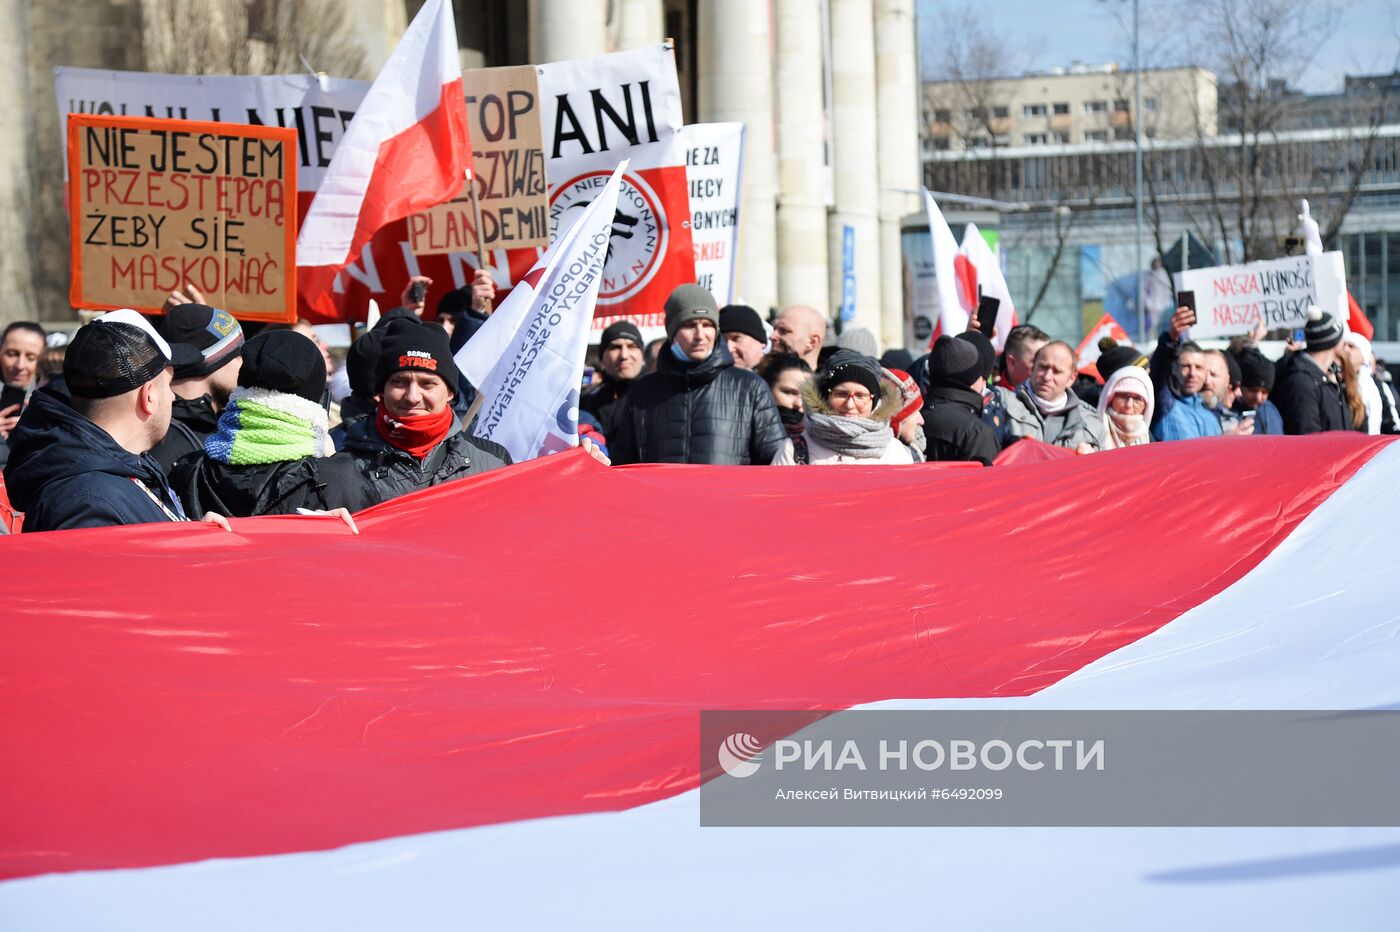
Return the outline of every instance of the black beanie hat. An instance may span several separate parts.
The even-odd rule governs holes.
[[[371,399],[375,395],[374,375],[385,333],[385,329],[375,328],[361,335],[349,348],[346,358],[346,373],[353,394],[365,400]]]
[[[1241,351],[1238,361],[1241,372],[1240,385],[1245,388],[1262,388],[1272,392],[1275,378],[1275,365],[1256,348],[1250,347]]]
[[[1095,365],[1104,382],[1118,369],[1130,366],[1147,367],[1148,359],[1134,345],[1120,345],[1110,337],[1103,337],[1098,344],[1101,352]]]
[[[969,389],[982,375],[982,357],[973,343],[944,334],[939,337],[929,355],[929,379],[931,386],[941,383]]]
[[[445,316],[470,312],[472,308],[472,289],[470,283],[469,285],[449,291],[438,301],[435,311],[435,316],[440,319]]]
[[[1336,318],[1320,309],[1315,304],[1308,309],[1308,321],[1304,328],[1307,352],[1323,351],[1337,346],[1341,341],[1344,334],[1343,328]]]
[[[1242,384],[1242,371],[1237,361],[1233,355],[1225,351],[1223,354],[1227,365],[1229,384],[1233,386],[1238,386]]]
[[[746,334],[761,343],[767,344],[768,337],[757,311],[747,305],[728,305],[719,310],[719,330],[721,334],[736,332]]]
[[[314,342],[302,334],[291,330],[262,331],[244,344],[242,355],[242,363],[238,377],[238,385],[246,388],[259,388],[298,396],[319,404],[325,392],[327,375],[323,355]]]
[[[450,348],[448,336],[442,327],[426,324],[416,319],[403,318],[392,321],[385,331],[375,369],[374,393],[382,393],[388,378],[396,372],[411,371],[434,375],[443,379],[454,396],[458,390],[458,373]]]
[[[867,388],[877,404],[881,397],[882,387],[881,383],[882,373],[880,365],[876,359],[850,350],[838,350],[830,358],[818,378],[818,387],[823,398],[836,386],[844,382],[855,382]]]
[[[981,377],[990,379],[995,370],[996,362],[996,352],[993,345],[987,336],[977,331],[967,331],[956,335],[956,338],[970,343],[977,349],[981,365]]]
[[[915,360],[909,350],[902,348],[893,348],[885,351],[880,358],[881,366],[887,369],[895,369],[909,371]]]
[[[604,350],[614,341],[618,339],[626,339],[634,343],[640,348],[644,348],[645,344],[639,329],[631,320],[623,319],[610,324],[602,333],[599,346]]]

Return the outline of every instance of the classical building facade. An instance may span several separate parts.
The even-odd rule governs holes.
[[[833,314],[840,302],[845,229],[853,230],[857,293],[855,325],[870,327],[886,346],[903,343],[905,305],[900,221],[920,208],[919,113],[914,0],[454,0],[464,67],[484,67],[584,57],[673,39],[688,122],[743,121],[748,129],[736,296],[762,311],[801,302]],[[61,65],[145,70],[142,37],[157,10],[195,0],[0,0],[7,81],[0,90],[5,132],[0,144],[0,241],[0,286],[3,317],[72,318],[66,302],[66,220],[53,202],[59,134],[51,68]],[[371,75],[386,56],[421,0],[347,0],[341,3]],[[260,0],[248,9],[266,16],[277,0]]]

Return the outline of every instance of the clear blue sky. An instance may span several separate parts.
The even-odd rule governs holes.
[[[976,6],[995,36],[1005,37],[1009,59],[1022,64],[1016,71],[1070,64],[1074,60],[1092,63],[1116,61],[1126,68],[1131,62],[1130,37],[1113,16],[1116,11],[1128,25],[1131,21],[1131,2],[1123,0],[998,0]],[[1343,75],[1388,71],[1400,46],[1400,0],[1354,0],[1341,4],[1337,30],[1325,38],[1311,66],[1300,75],[1290,77],[1290,84],[1312,93],[1340,92]],[[940,10],[957,10],[967,7],[965,0],[917,0],[921,63],[926,77],[936,70],[940,43],[957,39],[941,28]],[[1142,32],[1145,64],[1182,65],[1181,60],[1153,60],[1154,32],[1170,26],[1170,12],[1180,8],[1178,3],[1142,0]]]

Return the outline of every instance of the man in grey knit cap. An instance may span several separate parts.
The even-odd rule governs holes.
[[[737,368],[724,340],[719,337],[719,310],[713,296],[697,284],[687,284],[675,289],[665,303],[667,343],[661,348],[655,371],[637,380],[623,401],[616,428],[607,436],[612,463],[690,463],[727,465],[770,464],[787,438],[766,383],[755,373]]]

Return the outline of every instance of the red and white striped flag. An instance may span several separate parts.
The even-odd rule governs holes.
[[[416,15],[360,105],[334,155],[299,232],[297,247],[298,289],[309,306],[334,318],[336,313],[330,293],[335,274],[355,258],[381,227],[449,199],[459,191],[472,162],[456,30],[451,4],[445,0],[428,0]]]
[[[778,926],[819,930],[927,923],[932,895],[941,927],[1081,927],[1095,915],[1163,928],[1313,928],[1393,928],[1400,836],[1391,807],[1369,828],[702,828],[697,789],[716,759],[699,751],[701,709],[1385,710],[1400,706],[1399,578],[1389,537],[1400,518],[1400,449],[1389,440],[1339,431],[1312,436],[1193,440],[993,468],[931,463],[927,469],[768,470],[652,465],[608,469],[577,450],[423,490],[359,514],[357,537],[334,519],[282,516],[232,520],[232,533],[194,522],[0,536],[7,578],[0,619],[0,923],[7,931],[244,929],[709,928],[717,915],[783,916]],[[899,546],[850,547],[831,561],[790,529],[839,526],[854,541],[878,541],[899,523]],[[601,566],[633,568],[624,598],[590,601]],[[989,538],[1015,571],[978,583]],[[474,535],[469,571],[457,572],[467,532]],[[1203,760],[1201,782],[1224,779]]]

